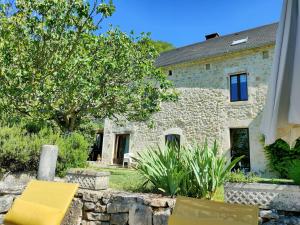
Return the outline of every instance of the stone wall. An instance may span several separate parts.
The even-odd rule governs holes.
[[[153,194],[145,194],[131,193],[112,191],[93,191],[80,189],[73,200],[71,207],[64,220],[63,225],[167,225],[168,218],[170,215],[175,205],[176,201],[175,199]],[[300,225],[300,212],[289,212],[272,209],[261,209],[259,216],[259,224],[268,225]],[[19,185],[17,186],[0,183],[0,224],[2,224],[2,220],[5,214],[9,209],[12,204],[14,199],[21,194],[25,186],[26,185]]]
[[[167,225],[167,221],[172,209],[174,208],[175,203],[175,199],[159,196],[161,195],[149,194],[142,194],[111,191],[108,190],[104,191],[94,191],[83,189],[79,189],[64,220],[63,225],[128,225],[126,224],[135,225]],[[0,183],[0,223],[1,225],[5,214],[8,211],[12,204],[14,199],[20,195],[26,185],[19,185],[17,186]]]
[[[261,135],[259,126],[264,106],[267,89],[267,82],[268,78],[271,73],[273,53],[274,46],[272,45],[233,54],[226,54],[222,56],[203,60],[196,62],[177,65],[163,69],[173,71],[173,75],[168,78],[174,82],[176,88],[180,94],[179,102],[173,103],[166,103],[162,104],[162,110],[153,116],[154,127],[150,127],[145,123],[128,123],[122,127],[118,126],[109,120],[105,121],[104,131],[103,154],[103,161],[108,164],[112,163],[115,144],[115,134],[130,134],[129,151],[135,153],[142,151],[150,146],[163,145],[165,141],[164,136],[167,134],[179,134],[181,137],[181,144],[194,142],[204,142],[206,138],[211,144],[215,139],[219,142],[225,154],[230,155],[230,128],[249,128],[250,142],[250,157],[252,170],[264,174],[266,172],[266,162],[262,146],[260,142]],[[248,74],[248,86],[249,100],[244,102],[230,102],[229,76],[238,73],[244,72]],[[270,58],[264,59],[262,55],[262,51],[269,51]],[[208,63],[212,64],[210,70],[206,70],[205,65]]]

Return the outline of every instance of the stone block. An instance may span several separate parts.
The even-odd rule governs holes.
[[[129,225],[152,225],[152,208],[144,205],[135,205],[129,209]]]
[[[82,220],[82,214],[83,204],[81,200],[79,199],[73,199],[73,200],[67,213],[62,223],[62,225],[80,225]]]
[[[99,172],[91,170],[75,169],[69,169],[67,173],[66,178],[67,182],[75,183],[79,183],[80,188],[94,190],[103,190],[108,189],[109,183],[109,179],[110,173],[108,172]]]
[[[91,202],[85,202],[84,205],[84,210],[87,211],[93,211],[95,209],[96,205],[95,203]]]
[[[128,213],[118,213],[116,214],[111,214],[111,218],[110,223],[112,225],[127,225],[129,218],[129,217]]]
[[[95,207],[94,211],[97,212],[106,212],[107,210],[107,206],[105,205],[103,205],[99,203],[98,202],[95,206]]]
[[[168,219],[171,213],[170,214],[170,209],[159,209],[161,210],[154,211],[153,214],[153,225],[167,225],[168,223]]]
[[[38,173],[38,179],[41,180],[53,181],[55,176],[56,165],[58,154],[58,147],[55,145],[43,145],[42,148],[40,156],[39,166]]]
[[[300,212],[300,186],[296,185],[282,185],[274,184],[252,183],[248,184],[236,183],[226,183],[224,187],[225,192],[224,193],[225,201],[229,203],[234,203],[252,205],[258,205],[262,209],[274,209],[278,210]]]
[[[110,219],[110,215],[105,213],[99,213],[91,212],[87,212],[86,215],[86,219],[90,221],[109,221]]]
[[[14,196],[10,195],[6,195],[1,197],[0,198],[0,213],[6,213],[10,208],[13,202],[14,198]]]

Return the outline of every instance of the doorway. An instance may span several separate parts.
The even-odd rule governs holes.
[[[123,160],[124,154],[129,152],[129,143],[130,135],[128,134],[117,134],[115,140],[115,145],[114,154],[113,163],[116,164],[122,164],[123,162]]]
[[[232,128],[234,129],[230,129],[231,149],[231,155],[232,159],[234,159],[241,156],[245,156],[244,157],[233,169],[233,170],[237,170],[238,169],[245,172],[250,172],[251,167],[250,166],[250,156],[249,137],[249,129],[247,128]]]
[[[92,161],[96,161],[102,158],[102,153],[103,137],[103,133],[97,133],[96,136],[95,141],[92,147],[91,151],[89,155],[89,160]]]

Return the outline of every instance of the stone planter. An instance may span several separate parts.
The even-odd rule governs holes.
[[[247,204],[254,205],[258,205],[262,209],[273,209],[287,211],[296,211],[300,212],[300,186],[294,185],[269,184],[259,183],[250,183],[246,184],[242,183],[226,183],[224,187],[225,191],[225,201],[229,203]]]
[[[100,172],[91,170],[75,169],[69,169],[66,176],[66,181],[72,183],[78,183],[80,187],[80,188],[94,190],[103,190],[108,189],[110,172]]]

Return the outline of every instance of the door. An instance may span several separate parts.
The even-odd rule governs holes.
[[[249,132],[248,128],[233,128],[235,129],[230,129],[231,149],[231,155],[232,159],[234,159],[238,157],[243,155],[245,157],[235,166],[234,170],[239,169],[245,172],[249,172],[251,168],[250,167],[250,156],[249,137]]]
[[[115,142],[115,146],[113,162],[115,164],[122,164],[123,162],[123,160],[124,154],[129,152],[129,141],[130,135],[128,134],[117,134],[116,137]]]

